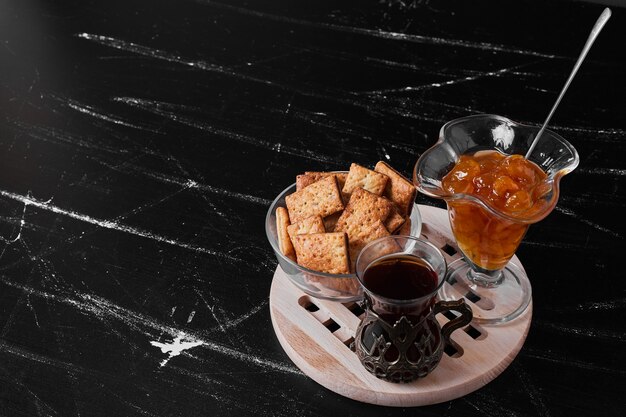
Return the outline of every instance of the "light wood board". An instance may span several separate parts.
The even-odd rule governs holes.
[[[279,266],[275,272],[270,292],[270,308],[272,323],[279,342],[292,361],[307,375],[323,386],[339,394],[362,402],[390,406],[418,406],[443,402],[460,397],[478,389],[497,377],[513,360],[523,345],[529,329],[532,315],[532,303],[521,316],[509,323],[492,326],[473,324],[453,332],[452,339],[459,350],[451,355],[447,352],[436,369],[425,378],[406,384],[396,384],[383,381],[370,374],[360,363],[355,353],[348,348],[361,319],[353,312],[355,303],[342,303],[317,299],[306,294],[293,285]],[[442,248],[446,245],[454,246],[446,211],[428,206],[418,205],[423,220],[422,237]],[[443,253],[449,262],[459,258],[458,254],[450,255]],[[440,314],[436,317],[442,325],[449,320]],[[465,299],[473,309],[481,308]],[[514,257],[513,262],[523,269],[518,259]]]

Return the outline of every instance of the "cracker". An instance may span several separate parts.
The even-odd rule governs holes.
[[[397,209],[394,204],[394,206],[390,214],[384,223],[389,232],[393,233],[402,226],[405,222],[405,217],[400,214]]]
[[[298,191],[322,179],[327,177],[329,175],[322,175],[325,173],[317,172],[309,172],[296,176],[296,190]]]
[[[337,179],[338,186],[340,190],[344,187],[348,174],[349,173],[341,172],[314,172],[308,171],[304,173],[306,174],[304,175],[320,175],[319,179],[326,177],[326,176],[335,175]]]
[[[342,190],[345,185],[348,175],[348,173],[337,173],[336,176],[339,189]]]
[[[336,233],[323,233],[300,235],[295,236],[293,241],[298,259],[300,265],[310,269],[322,272],[336,274],[346,274],[350,272],[348,253],[348,243],[345,233],[338,232]]]
[[[382,195],[389,180],[389,178],[385,175],[363,167],[355,163],[352,163],[344,186],[341,191],[345,194],[349,194],[353,193],[355,189],[362,188],[376,195]]]
[[[372,244],[372,246],[368,249],[368,253],[366,259],[364,259],[364,264],[369,264],[372,260],[392,254],[403,253],[407,242],[402,240],[399,241],[395,239],[384,239],[380,241]]]
[[[376,222],[367,224],[365,223],[356,222],[348,224],[345,231],[348,236],[349,242],[350,267],[351,271],[354,272],[357,259],[360,252],[368,243],[376,239],[391,235],[384,225],[382,221],[376,219]]]
[[[394,234],[398,235],[409,236],[411,235],[411,219],[408,217],[406,217],[405,221],[402,225]]]
[[[296,191],[300,191],[301,190],[307,186],[319,180],[319,178],[312,176],[304,174],[301,174],[296,176]]]
[[[316,215],[323,217],[327,216],[342,210],[344,206],[336,180],[336,176],[331,175],[316,182],[286,197],[285,200],[289,213],[289,217],[294,224],[308,217]]]
[[[363,224],[372,224],[377,220],[386,221],[393,208],[393,203],[386,199],[375,195],[361,188],[357,188],[353,193],[348,204],[338,220],[334,230],[337,231],[345,231],[348,223],[353,223],[357,221]]]
[[[276,226],[278,242],[279,248],[282,254],[296,262],[296,254],[290,238],[288,232],[288,228],[290,224],[289,217],[287,210],[283,207],[278,207],[276,210]]]
[[[288,234],[292,241],[296,235],[306,234],[323,233],[325,232],[324,224],[321,216],[311,216],[299,222],[289,225],[287,229]]]
[[[338,220],[334,230],[346,232],[349,242],[350,251],[351,271],[354,271],[354,267],[359,253],[366,244],[378,238],[391,235],[383,223],[391,213],[393,209],[393,203],[386,199],[375,195],[361,188],[354,191],[346,208]]]
[[[383,161],[379,161],[374,170],[385,175],[389,178],[384,194],[387,197],[397,205],[401,215],[410,215],[412,209],[414,204],[416,194],[416,190],[413,184],[406,178]]]
[[[297,175],[296,180],[296,190],[298,191],[305,187],[331,175],[335,175],[337,179],[338,187],[341,191],[345,183],[348,174],[344,173],[320,172],[310,172],[308,171],[303,174]]]

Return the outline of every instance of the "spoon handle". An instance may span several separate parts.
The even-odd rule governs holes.
[[[596,22],[574,67],[558,97],[542,126],[533,141],[525,156],[527,160],[532,153],[539,139],[540,138],[564,95],[571,83],[587,54],[599,34],[608,20],[611,16],[611,10],[606,7]]]

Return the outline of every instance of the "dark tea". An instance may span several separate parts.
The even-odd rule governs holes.
[[[392,257],[382,258],[376,261],[366,269],[363,279],[364,286],[370,291],[378,295],[389,299],[402,300],[413,300],[430,294],[434,292],[438,285],[438,277],[436,273],[429,264],[422,259],[409,255],[397,255]]]

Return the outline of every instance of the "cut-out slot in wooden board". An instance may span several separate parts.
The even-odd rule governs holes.
[[[530,326],[533,302],[521,316],[509,323],[495,326],[480,325],[473,323],[452,333],[452,344],[446,346],[445,353],[438,367],[425,378],[406,384],[396,384],[383,381],[375,377],[362,367],[355,353],[349,348],[363,314],[362,308],[356,303],[342,303],[318,299],[308,296],[291,283],[281,268],[277,266],[270,291],[270,309],[273,326],[279,342],[290,358],[304,373],[323,386],[341,395],[360,401],[374,404],[392,406],[416,406],[438,403],[457,398],[480,388],[498,376],[512,361],[522,347]],[[421,237],[441,248],[449,263],[460,257],[450,230],[446,210],[420,205],[415,208],[420,210],[423,221]],[[475,297],[470,288],[453,287],[460,297],[464,297],[472,309],[493,308],[488,299]],[[453,312],[436,316],[441,325],[454,318]],[[515,256],[512,262],[524,269]]]

